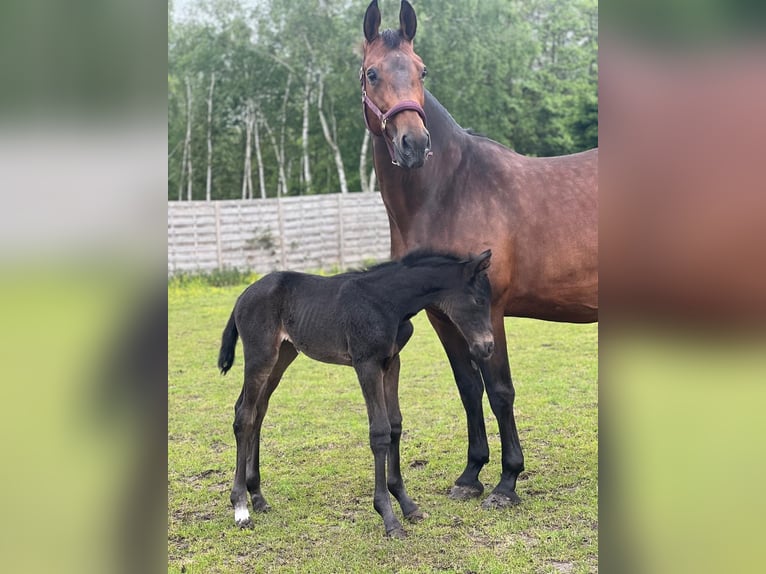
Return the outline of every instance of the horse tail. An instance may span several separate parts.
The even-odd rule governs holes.
[[[235,356],[235,349],[238,337],[238,333],[234,316],[234,310],[232,313],[222,335],[222,341],[218,360],[218,364],[221,374],[225,375],[229,370],[233,364]]]

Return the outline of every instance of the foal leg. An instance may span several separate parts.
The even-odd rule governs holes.
[[[493,327],[495,346],[494,354],[481,365],[490,405],[497,419],[501,441],[502,463],[501,480],[482,504],[483,508],[500,508],[517,504],[521,501],[515,491],[518,476],[524,469],[524,460],[513,411],[515,395],[508,358],[503,317],[500,313],[493,318]]]
[[[298,352],[292,343],[286,341],[281,344],[277,361],[267,379],[266,384],[262,386],[256,398],[254,426],[253,430],[254,436],[246,466],[246,486],[250,495],[254,512],[266,512],[271,509],[261,491],[260,482],[260,467],[259,458],[260,434],[263,421],[268,408],[269,399],[279,383],[284,372],[297,356]]]
[[[451,322],[429,311],[428,317],[441,341],[449,360],[466,414],[468,438],[467,464],[462,474],[457,479],[450,492],[450,498],[464,500],[480,496],[485,488],[478,478],[480,471],[489,460],[489,450],[484,419],[482,402],[484,387],[481,374],[471,359],[468,346],[461,334]]]
[[[374,494],[374,508],[382,517],[387,535],[392,537],[401,538],[407,535],[399,521],[394,515],[387,487],[386,474],[386,459],[391,443],[391,426],[388,419],[383,384],[383,368],[377,361],[371,360],[354,365],[363,393],[368,413],[370,445],[374,458],[375,489]]]
[[[235,511],[235,524],[241,528],[253,528],[247,506],[247,495],[246,470],[249,458],[254,449],[257,451],[258,436],[255,430],[255,421],[257,417],[256,403],[259,395],[266,383],[278,356],[276,348],[253,348],[246,355],[245,373],[243,388],[235,406],[235,418],[233,426],[237,447],[236,467],[233,487],[231,492],[230,499]]]
[[[400,368],[400,361],[398,353],[392,358],[384,375],[384,389],[388,418],[391,428],[391,442],[388,453],[388,467],[387,484],[389,492],[396,498],[399,503],[405,518],[411,522],[417,522],[423,519],[424,515],[417,505],[407,494],[401,473],[400,464],[400,441],[402,430],[402,419],[398,397],[398,383]]]

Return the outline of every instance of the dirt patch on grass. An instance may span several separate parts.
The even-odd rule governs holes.
[[[549,563],[555,568],[557,572],[560,572],[564,574],[569,574],[573,572],[575,567],[574,563],[570,562],[556,561],[550,561]]]
[[[175,520],[182,522],[191,522],[208,521],[214,519],[214,513],[211,511],[199,509],[195,510],[182,509],[178,509],[173,511],[172,515]]]

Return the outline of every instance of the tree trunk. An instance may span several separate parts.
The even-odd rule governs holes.
[[[263,116],[263,123],[268,135],[277,161],[279,174],[277,188],[277,197],[281,197],[282,188],[282,184],[285,178],[284,165],[280,153],[279,146],[274,133],[267,119]]]
[[[310,100],[311,67],[308,66],[306,72],[304,91],[303,112],[302,137],[302,144],[303,156],[302,160],[303,171],[304,189],[306,194],[312,194],[312,184],[310,167],[309,148],[309,122]]]
[[[187,200],[191,202],[193,195],[193,178],[191,140],[192,114],[192,92],[188,75],[185,78],[187,97],[187,121],[186,144],[185,142],[186,149],[185,156],[187,159]]]
[[[247,199],[252,197],[251,155],[252,125],[252,104],[248,101],[246,105],[245,116],[245,128],[246,134],[243,173],[242,186],[242,199]]]
[[[265,178],[261,147],[259,126],[260,122],[260,114],[256,113],[253,118],[253,127],[255,142],[255,148],[259,179],[260,195],[262,199],[266,199],[266,193]]]
[[[369,185],[368,185],[370,192],[374,192],[375,191],[376,179],[376,173],[374,167],[370,170],[369,181]]]
[[[188,149],[187,140],[187,136],[185,136],[183,142],[183,151],[180,176],[178,194],[178,199],[180,202],[183,198],[184,176],[186,172],[187,158]]]
[[[287,82],[283,99],[280,135],[280,141],[278,142],[274,131],[265,116],[263,116],[263,124],[266,130],[273,148],[277,162],[278,170],[277,198],[281,196],[287,191],[287,177],[285,171],[285,148],[286,110],[287,101],[289,96],[290,85],[292,80],[292,75],[288,74]]]
[[[364,129],[364,135],[360,152],[359,169],[361,191],[364,193],[371,191],[368,181],[366,165],[367,155],[370,138],[369,130]]]
[[[215,72],[211,72],[211,80],[208,97],[207,136],[207,163],[206,186],[206,200],[210,202],[212,195],[212,159],[213,155],[212,138],[212,123],[213,97],[215,82]]]
[[[287,78],[286,86],[284,94],[281,118],[279,157],[280,157],[279,166],[281,195],[285,195],[288,190],[288,178],[285,172],[286,155],[285,146],[285,136],[287,120],[286,115],[286,111],[292,79],[292,74],[290,73]]]
[[[341,153],[336,141],[336,134],[331,132],[322,106],[324,82],[321,76],[319,78],[318,111],[320,122],[325,139],[332,150],[339,179],[341,193],[348,193],[348,189],[345,174]],[[333,115],[333,124],[335,123]]]

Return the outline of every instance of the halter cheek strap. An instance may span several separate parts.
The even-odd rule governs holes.
[[[421,118],[424,124],[428,124],[424,110],[418,103],[412,100],[404,100],[396,104],[384,114],[369,97],[366,92],[365,77],[363,67],[360,70],[360,81],[362,89],[362,103],[363,115],[366,127],[371,133],[375,134],[370,125],[366,111],[368,109],[377,117],[380,122],[381,130],[381,135],[386,143],[391,158],[392,164],[400,166],[395,157],[392,140],[386,136],[385,131],[388,119],[401,112],[406,110],[415,111]],[[430,135],[429,138],[429,146],[426,150],[426,159],[433,155],[430,149]]]

